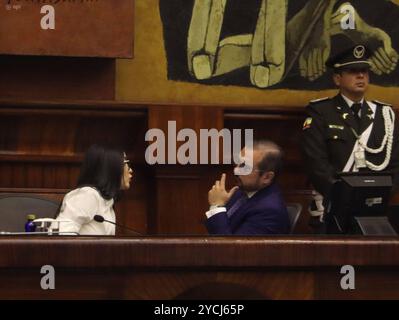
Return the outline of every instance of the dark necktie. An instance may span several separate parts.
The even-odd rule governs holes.
[[[234,204],[227,212],[227,216],[230,218],[246,201],[248,198],[244,193]]]
[[[362,103],[354,103],[352,106],[352,110],[354,114],[355,118],[359,124],[360,120],[359,112],[360,110],[362,105],[360,104]]]

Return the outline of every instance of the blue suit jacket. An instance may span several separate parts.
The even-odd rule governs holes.
[[[273,184],[257,192],[254,196],[249,199],[229,218],[226,212],[222,212],[214,215],[206,220],[206,226],[210,234],[219,235],[255,235],[284,234],[289,233],[289,222],[288,213],[280,191],[277,185],[274,182]],[[239,198],[243,196],[243,191],[237,190],[227,204],[225,209],[229,210]]]

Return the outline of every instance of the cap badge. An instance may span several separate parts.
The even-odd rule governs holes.
[[[359,59],[363,58],[363,57],[365,53],[365,47],[361,45],[354,47],[354,49],[353,54],[355,58]]]

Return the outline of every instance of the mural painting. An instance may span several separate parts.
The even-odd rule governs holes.
[[[372,64],[371,73],[373,83],[385,86],[399,86],[399,71],[397,65],[399,58],[399,26],[396,22],[399,18],[399,1],[354,0],[350,1],[330,0],[159,0],[164,33],[164,43],[167,56],[169,80],[209,84],[250,86],[262,89],[287,88],[309,90],[327,89],[333,87],[329,72],[326,68],[325,63],[329,57],[356,43],[364,43],[374,52],[369,60]],[[355,25],[345,27],[349,16],[353,19]]]

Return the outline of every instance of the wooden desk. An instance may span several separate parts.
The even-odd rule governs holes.
[[[239,298],[287,299],[374,298],[399,298],[399,238],[387,238],[278,237],[256,238],[194,237],[151,237],[129,238],[85,237],[72,238],[60,237],[0,237],[0,299],[31,298],[71,298],[75,299],[98,298],[149,299],[198,298],[206,299]],[[340,286],[341,275],[340,270],[342,265],[354,265],[356,290],[343,291]],[[42,290],[40,286],[41,275],[40,270],[43,265],[53,265],[55,269],[55,290]]]

